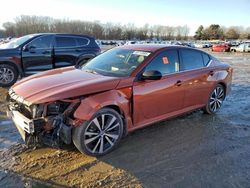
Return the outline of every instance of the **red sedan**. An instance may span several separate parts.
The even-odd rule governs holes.
[[[212,51],[217,52],[229,52],[230,50],[230,46],[227,44],[214,44],[212,47]]]
[[[221,107],[226,95],[230,92],[232,79],[232,68],[228,65],[222,63],[212,56],[202,51],[186,47],[157,45],[133,45],[114,48],[98,56],[79,68],[70,67],[53,70],[35,75],[22,80],[15,84],[9,91],[9,112],[24,140],[29,144],[44,143],[51,146],[74,143],[81,153],[97,156],[103,155],[113,150],[123,136],[127,133],[154,123],[201,108],[205,113],[212,114],[216,113]]]

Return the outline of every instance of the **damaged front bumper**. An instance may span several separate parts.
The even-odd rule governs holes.
[[[54,117],[52,121],[50,122],[53,123],[54,128],[49,131],[45,130],[44,127],[48,124],[48,120],[45,118],[30,119],[21,114],[20,112],[16,111],[8,111],[7,114],[13,121],[21,136],[25,143],[28,145],[45,144],[54,147],[59,147],[63,144],[61,143],[70,144],[72,139],[71,140],[72,127],[67,125],[62,121],[62,117],[58,116],[59,117]]]
[[[13,121],[18,130],[26,144],[29,145],[45,144],[54,147],[59,147],[63,144],[70,144],[72,140],[71,137],[72,131],[72,127],[78,126],[80,122],[79,122],[72,118],[72,113],[79,104],[79,100],[69,100],[59,101],[37,105],[32,104],[28,106],[22,101],[16,99],[20,98],[15,94],[11,93],[9,96],[9,110],[7,114]]]
[[[8,111],[7,114],[8,117],[12,119],[19,132],[21,136],[24,141],[26,140],[26,133],[33,134],[34,132],[34,125],[33,121],[27,118],[20,113],[21,112],[15,111]]]

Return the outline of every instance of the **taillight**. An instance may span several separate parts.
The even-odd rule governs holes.
[[[98,55],[101,54],[101,49],[99,48],[95,48],[94,50]]]

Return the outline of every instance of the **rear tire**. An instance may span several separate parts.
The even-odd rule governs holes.
[[[124,125],[120,114],[114,110],[110,108],[103,108],[94,114],[90,121],[86,121],[80,126],[73,129],[73,133],[72,138],[74,144],[78,150],[82,153],[87,154],[93,156],[101,156],[106,154],[110,152],[117,146],[121,139],[123,134]]]
[[[225,96],[225,91],[224,87],[220,84],[217,84],[210,94],[209,97],[209,98],[206,105],[203,109],[204,113],[209,114],[215,114],[220,109],[222,105],[226,95]]]
[[[78,65],[81,66],[87,63],[90,59],[84,59],[80,61]]]
[[[7,64],[0,64],[0,87],[9,87],[13,85],[17,80],[19,75],[17,70],[14,66]]]

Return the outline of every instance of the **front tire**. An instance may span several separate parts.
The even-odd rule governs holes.
[[[221,84],[217,84],[213,90],[210,95],[207,103],[203,110],[206,114],[214,114],[220,109],[225,98],[225,90],[223,86]]]
[[[18,77],[18,72],[14,66],[7,64],[1,64],[0,67],[0,87],[9,87],[11,86],[17,81]]]
[[[117,146],[121,139],[123,134],[123,123],[122,118],[120,114],[114,110],[110,108],[103,108],[97,112],[91,119],[91,120],[84,123],[80,126],[76,128],[74,128],[73,133],[73,142],[76,147],[80,152],[93,156],[101,156],[106,154],[110,152]]]

